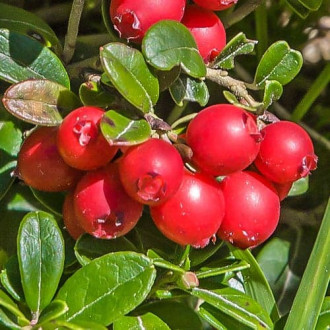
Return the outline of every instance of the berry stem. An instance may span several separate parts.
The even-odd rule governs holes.
[[[174,123],[178,118],[180,118],[183,112],[188,104],[188,102],[183,102],[183,104],[182,106],[176,105],[175,106],[172,110],[167,119],[167,122],[170,124]]]

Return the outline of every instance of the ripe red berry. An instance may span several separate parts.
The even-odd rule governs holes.
[[[258,154],[261,136],[258,130],[255,119],[242,109],[232,105],[226,104],[218,104],[204,109],[192,120],[188,126],[187,133],[187,142],[193,152],[192,160],[197,165],[199,169],[214,176],[226,175],[244,169],[252,163]]]
[[[277,191],[278,195],[280,199],[280,201],[284,200],[288,195],[292,187],[293,183],[293,182],[284,183],[282,184],[274,182],[272,182],[273,185]]]
[[[176,192],[180,185],[183,177],[184,169],[183,162],[178,151],[169,143],[159,139],[151,139],[139,145],[130,148],[124,155],[119,162],[120,178],[127,193],[133,198],[141,203],[151,205],[157,205],[162,203]]]
[[[128,196],[123,188],[119,178],[118,163],[112,163],[100,169],[86,173],[78,183],[74,193],[74,210],[83,229],[88,233],[98,238],[109,239],[115,238],[124,235],[134,227],[142,214],[142,205]]]
[[[196,4],[204,8],[215,11],[225,10],[226,9],[237,3],[238,0],[193,0]]]
[[[305,130],[295,123],[287,121],[280,121],[267,126],[262,130],[263,138],[260,147],[260,151],[255,161],[255,164],[260,172],[271,181],[282,183],[292,182],[297,180],[310,174],[310,171],[315,169],[317,165],[317,157],[314,153],[313,143]]]
[[[59,154],[56,143],[57,127],[39,127],[32,132],[25,140],[18,155],[17,174],[28,185],[39,190],[52,192],[69,190],[73,187],[81,176],[81,172],[67,165]]]
[[[243,172],[236,172],[226,177],[221,183],[221,185],[225,201],[225,216],[218,232],[219,237],[243,249],[257,246],[269,238],[276,228],[279,220],[280,210],[280,202],[276,190],[270,182],[259,174],[252,172],[247,171]]]
[[[166,237],[175,242],[182,245],[190,244],[195,247],[202,247],[206,246],[217,231],[223,219],[225,206],[223,197],[219,183],[212,178],[200,173],[196,174],[185,171],[182,183],[178,191],[164,203],[158,206],[150,207],[151,217],[158,228]]]
[[[71,166],[83,170],[92,170],[105,165],[114,157],[118,149],[118,147],[110,146],[102,134],[99,127],[99,123],[104,113],[103,109],[89,106],[84,106],[73,111],[65,117],[58,130],[57,143],[59,151],[65,162]]]
[[[119,32],[120,37],[127,39],[129,41],[133,41],[140,44],[147,29],[156,22],[167,19],[179,21],[181,20],[184,12],[186,0],[138,0],[140,1],[132,0],[112,0],[110,6],[110,16],[115,29]]]
[[[196,42],[200,54],[206,63],[212,62],[225,46],[226,44],[226,33],[223,25],[218,16],[211,11],[200,7],[195,5],[187,5],[184,16],[183,17],[181,23],[185,25],[189,30],[193,36]]]
[[[76,240],[85,232],[81,227],[76,215],[75,216],[73,201],[73,194],[71,191],[70,193],[66,195],[64,202],[62,211],[63,219],[64,224],[66,229],[72,238]]]

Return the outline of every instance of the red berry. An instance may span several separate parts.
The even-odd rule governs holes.
[[[212,62],[225,46],[226,44],[226,33],[223,25],[218,16],[211,11],[194,5],[187,5],[184,16],[183,17],[181,23],[185,25],[189,30],[193,36],[196,42],[200,54],[203,58],[205,63]]]
[[[187,142],[193,152],[192,161],[203,171],[214,176],[226,175],[244,169],[252,163],[258,154],[261,136],[258,130],[255,120],[246,112],[242,109],[232,105],[226,104],[219,104],[203,109],[190,123],[187,130]]]
[[[182,183],[178,191],[164,203],[158,206],[150,207],[151,215],[153,220],[158,228],[166,237],[175,242],[182,245],[190,244],[195,247],[202,247],[206,246],[217,231],[222,221],[224,214],[224,200],[219,183],[212,178],[202,174],[195,174],[185,171]]]
[[[143,37],[148,28],[155,23],[161,20],[170,19],[170,20],[181,21],[185,7],[185,0],[138,0],[140,1],[132,0],[112,0],[110,6],[110,16],[115,29],[119,32],[120,37],[125,38],[129,41],[133,41],[137,43],[141,43]]]
[[[238,0],[193,0],[196,4],[204,8],[215,11],[225,10],[226,9],[237,3]]]
[[[223,221],[218,232],[219,237],[230,242],[234,245],[243,249],[257,246],[269,238],[276,228],[279,220],[280,210],[280,202],[276,190],[268,180],[258,174],[253,172],[246,171],[244,172],[237,172],[226,177],[221,183],[223,193],[226,207]]]
[[[292,187],[293,183],[293,182],[284,183],[282,184],[274,182],[272,182],[273,185],[277,191],[278,195],[280,199],[280,201],[284,200],[288,195]]]
[[[118,149],[118,147],[110,146],[102,134],[99,127],[99,123],[104,113],[103,109],[89,106],[84,106],[73,111],[65,117],[59,128],[57,139],[57,143],[60,154],[68,165],[83,170],[92,170],[105,165],[114,157]]]
[[[63,217],[63,221],[66,229],[72,238],[76,240],[85,232],[80,225],[80,224],[74,211],[73,198],[73,194],[72,192],[68,194],[67,194],[64,201],[62,213]]]
[[[56,144],[57,127],[39,127],[32,132],[25,140],[18,155],[17,174],[28,185],[39,190],[52,192],[69,190],[73,187],[81,176],[81,172],[67,165],[59,154]]]
[[[126,192],[133,198],[141,203],[151,205],[157,205],[163,202],[174,194],[178,189],[182,181],[184,170],[183,162],[177,150],[169,143],[159,139],[150,139],[144,143],[133,147],[128,150],[121,159],[119,163],[120,177]]]
[[[310,174],[310,171],[315,169],[317,165],[317,157],[314,153],[313,144],[308,134],[297,124],[287,121],[280,121],[267,126],[262,130],[263,138],[260,147],[260,151],[255,161],[255,164],[260,172],[271,181],[282,183],[292,182],[297,180]]]
[[[74,193],[74,209],[76,214],[83,229],[88,233],[98,238],[111,239],[124,235],[134,227],[141,216],[143,206],[128,196],[123,188],[119,178],[118,163],[113,163],[95,171],[88,172],[78,183]]]

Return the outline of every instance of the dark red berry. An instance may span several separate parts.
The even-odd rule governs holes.
[[[313,144],[309,136],[302,127],[295,123],[287,121],[278,121],[280,122],[273,123],[262,129],[263,140],[260,146],[260,151],[255,161],[255,164],[259,171],[270,180],[275,182],[282,183],[292,182],[297,180],[310,174],[311,171],[317,168],[317,157],[314,152]]]
[[[278,195],[280,199],[280,201],[284,200],[288,195],[292,187],[293,183],[293,182],[284,183],[282,184],[274,182],[272,182],[273,185],[277,191]]]
[[[185,171],[182,183],[178,191],[164,203],[158,206],[150,207],[151,215],[154,222],[158,228],[166,237],[175,242],[182,245],[189,244],[197,248],[206,246],[217,231],[223,219],[225,206],[223,197],[219,183],[212,178],[202,174],[195,174]]]
[[[162,203],[176,192],[180,185],[183,177],[184,169],[183,162],[177,150],[169,143],[162,140],[153,138],[139,145],[130,148],[124,155],[119,162],[120,178],[127,193],[136,200],[144,204],[155,205]]]
[[[196,4],[204,8],[215,11],[218,11],[227,9],[233,5],[237,3],[238,0],[193,0]]]
[[[226,207],[223,221],[218,232],[219,237],[230,242],[234,245],[243,249],[257,246],[269,238],[276,228],[279,220],[280,210],[280,201],[276,190],[270,182],[259,174],[252,172],[247,171],[243,172],[236,172],[226,177],[221,183],[223,193]]]

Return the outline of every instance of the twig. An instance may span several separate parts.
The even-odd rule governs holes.
[[[69,63],[73,56],[75,50],[76,42],[78,34],[80,20],[84,5],[85,0],[74,0],[73,2],[71,11],[69,19],[67,34],[65,38],[64,48],[63,53],[63,59],[65,63]]]

